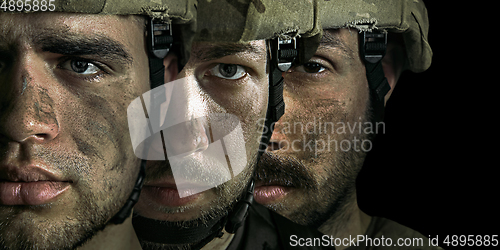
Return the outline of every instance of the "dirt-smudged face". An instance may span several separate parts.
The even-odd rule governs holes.
[[[358,53],[357,30],[326,31],[317,52],[309,62],[293,68],[285,74],[284,98],[286,105],[285,114],[276,125],[268,148],[256,170],[256,200],[297,223],[319,226],[337,210],[339,205],[344,203],[346,198],[351,197],[356,177],[366,154],[371,148],[370,136],[378,131],[374,128],[370,129],[368,114],[369,101],[369,93],[364,66]]]
[[[19,14],[1,13],[0,18],[0,246],[10,249],[60,249],[71,248],[92,236],[95,231],[104,227],[109,220],[123,205],[130,193],[137,177],[140,162],[133,153],[129,135],[126,113],[127,107],[131,101],[149,88],[147,61],[145,50],[143,28],[131,17],[53,13]]]
[[[179,115],[212,119],[211,124],[215,124],[213,114],[231,114],[241,125],[242,136],[238,142],[224,139],[225,149],[234,149],[234,145],[243,144],[243,152],[246,159],[239,174],[233,176],[226,182],[213,188],[182,198],[178,194],[179,185],[183,185],[185,181],[175,176],[175,167],[171,161],[148,161],[146,168],[146,178],[140,199],[134,209],[141,216],[167,222],[174,225],[181,225],[188,228],[203,222],[210,218],[221,216],[227,212],[242,193],[248,184],[255,166],[258,149],[263,127],[257,122],[266,116],[268,95],[268,79],[266,69],[266,49],[264,41],[255,41],[250,43],[234,44],[218,44],[202,42],[195,42],[188,62],[178,76],[179,80],[183,81],[175,95],[185,95],[186,103],[179,108],[173,108],[174,112],[182,110]],[[163,136],[176,139],[165,140],[167,154],[175,154],[170,149],[176,143],[181,152],[187,152],[189,147],[207,141],[215,130],[226,131],[225,126],[232,129],[235,125],[223,123],[216,127],[206,125],[204,130],[202,119],[192,119],[184,128],[193,129],[193,134],[178,128],[175,134],[164,129]],[[218,165],[207,158],[190,157],[186,163],[199,169],[189,181],[193,183],[200,183],[218,172],[206,170]],[[166,247],[165,245],[150,243],[156,247]],[[235,161],[229,157],[222,162]],[[168,115],[172,107],[169,106]],[[159,150],[163,149],[160,143]]]

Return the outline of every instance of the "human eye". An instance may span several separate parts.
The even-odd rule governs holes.
[[[214,67],[208,70],[209,75],[229,80],[237,80],[242,78],[247,75],[247,73],[245,67],[235,64],[229,64],[219,63]]]
[[[90,75],[98,73],[100,71],[99,67],[92,63],[85,60],[77,59],[72,59],[65,61],[61,66],[63,69],[70,70],[78,74],[86,75]]]
[[[107,73],[103,68],[103,66],[96,62],[89,60],[81,58],[70,58],[63,60],[59,67],[60,68],[69,71],[87,80],[93,80]]]
[[[325,68],[322,64],[315,62],[308,62],[304,64],[296,67],[294,70],[298,72],[305,73],[309,73],[313,74],[316,73],[320,73],[326,70],[326,66]]]

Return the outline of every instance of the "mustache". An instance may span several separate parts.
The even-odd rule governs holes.
[[[313,176],[301,162],[294,158],[289,156],[279,156],[271,152],[265,151],[261,157],[254,172],[254,176],[253,177],[255,181],[270,185],[271,184],[279,184],[277,185],[287,186],[312,190],[317,190],[318,188]]]
[[[162,179],[168,177],[172,177],[173,173],[170,164],[168,160],[160,161],[156,161],[148,160],[150,161],[142,160],[142,162],[147,162],[151,165],[149,166],[148,167],[146,163],[146,176],[145,180],[148,181],[154,181]]]
[[[175,177],[200,183],[201,184],[206,184],[222,182],[226,178],[230,178],[230,174],[225,166],[221,165],[216,159],[212,159],[209,157],[202,158],[186,157],[173,164],[177,175]],[[162,178],[174,177],[174,168],[173,170],[171,160],[166,160],[162,161],[150,161],[149,166],[146,166],[146,181],[154,181],[164,179]]]

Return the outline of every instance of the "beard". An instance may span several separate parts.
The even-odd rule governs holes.
[[[122,189],[117,177],[100,176],[96,166],[90,163],[86,157],[76,157],[70,153],[57,153],[46,150],[38,150],[34,157],[38,159],[42,159],[52,167],[63,173],[64,177],[70,179],[71,190],[73,194],[70,198],[68,194],[48,204],[28,206],[0,206],[0,249],[21,249],[25,250],[38,249],[74,249],[84,244],[107,226],[109,219],[120,210],[133,187]],[[118,161],[113,167],[114,171],[122,171],[122,162]],[[133,177],[120,178],[126,182]],[[94,186],[102,183],[99,187]]]
[[[242,198],[242,194],[246,191],[248,184],[252,178],[252,173],[257,161],[257,152],[250,159],[245,169],[239,174],[232,179],[207,191],[213,191],[216,198],[209,201],[206,209],[201,209],[198,217],[192,220],[186,221],[165,221],[155,220],[155,224],[160,225],[168,230],[183,229],[189,229],[201,226],[211,227],[216,222],[223,219],[228,215],[238,201]],[[147,241],[141,238],[139,233],[138,235],[142,248],[146,250],[190,250],[201,241],[184,244],[167,244]],[[170,165],[167,160],[166,162],[156,162],[147,169],[147,176],[155,176],[146,180],[148,181],[165,178],[169,176],[173,176],[172,170]],[[195,205],[188,205],[174,208],[167,207],[160,208],[159,212],[170,214],[180,213],[188,209],[195,207]],[[140,216],[140,213],[134,213],[134,216]],[[163,240],[165,240],[166,235]]]
[[[262,181],[267,182],[270,180],[275,183],[286,183],[286,185],[300,190],[301,194],[300,197],[296,197],[292,200],[287,200],[283,202],[265,205],[270,209],[282,215],[296,223],[303,225],[311,226],[316,228],[323,224],[330,216],[340,209],[343,204],[351,197],[357,173],[353,169],[346,165],[337,165],[336,169],[326,167],[322,168],[320,176],[313,170],[306,167],[306,165],[292,157],[288,156],[282,156],[269,152],[265,152],[260,162],[254,178],[257,181]],[[350,161],[342,159],[338,162],[345,163]],[[271,169],[276,171],[269,171]]]
[[[296,156],[290,155],[285,152],[266,151],[257,165],[254,176],[255,182],[268,183],[277,183],[283,186],[294,188],[293,192],[289,194],[281,202],[265,205],[270,209],[299,224],[318,228],[334,215],[342,216],[343,212],[352,203],[355,196],[355,185],[357,176],[363,164],[367,152],[360,150],[337,150],[333,152],[310,152]],[[351,134],[342,134],[334,139],[338,141],[355,141],[372,140],[374,135],[363,133],[355,133]],[[367,110],[362,120],[358,121],[361,126],[370,126],[371,111]],[[316,142],[321,139],[319,134],[309,134],[303,139]],[[316,149],[316,144],[311,147]],[[365,127],[359,130],[365,131]]]
[[[93,237],[96,233],[104,228],[109,214],[102,211],[98,211],[95,209],[82,211],[86,208],[91,207],[90,204],[86,204],[78,211],[78,215],[75,219],[56,222],[41,221],[37,217],[36,212],[46,209],[50,209],[50,206],[33,206],[28,208],[36,213],[25,214],[25,208],[19,209],[13,208],[8,211],[9,216],[0,221],[0,249],[24,249],[28,250],[35,249],[73,249],[80,246]]]

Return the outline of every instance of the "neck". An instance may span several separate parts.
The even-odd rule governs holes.
[[[139,242],[132,225],[131,216],[122,223],[118,225],[112,224],[107,225],[104,230],[100,231],[91,239],[77,250],[88,250],[92,249],[99,250],[109,249],[138,250],[142,249]]]
[[[357,238],[357,235],[364,235],[371,221],[371,217],[360,210],[358,206],[356,196],[354,191],[354,195],[338,210],[323,224],[319,227],[319,231],[334,238],[343,239]],[[338,250],[342,250],[350,246],[348,245],[344,246],[334,246]],[[350,242],[349,240],[345,240],[346,244]]]

